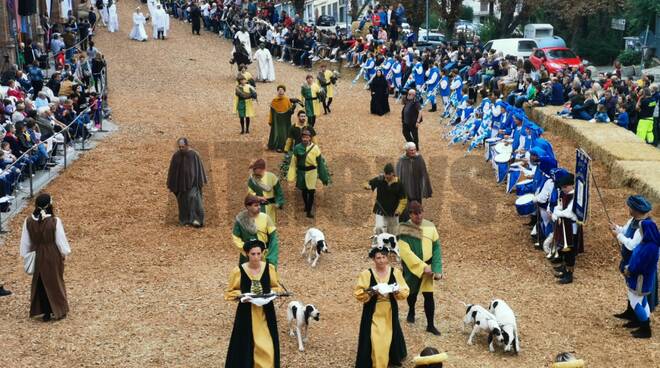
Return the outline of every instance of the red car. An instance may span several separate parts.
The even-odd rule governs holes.
[[[570,49],[562,47],[548,47],[546,48],[540,48],[535,50],[532,54],[529,59],[537,70],[543,65],[549,73],[555,73],[568,67],[578,67],[581,73],[584,71],[584,66],[581,59]]]

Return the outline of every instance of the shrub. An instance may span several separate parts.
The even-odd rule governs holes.
[[[623,66],[639,65],[641,63],[641,59],[642,55],[640,51],[630,50],[626,50],[624,51],[618,55],[617,60],[619,60]]]

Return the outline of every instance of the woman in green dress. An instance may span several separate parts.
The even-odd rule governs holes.
[[[279,85],[277,88],[277,95],[272,101],[270,107],[270,114],[269,118],[270,132],[268,144],[268,149],[282,152],[285,146],[291,124],[291,119],[296,107],[297,99],[291,99],[285,95],[286,89],[285,85]]]

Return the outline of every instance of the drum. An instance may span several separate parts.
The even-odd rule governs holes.
[[[489,138],[485,140],[485,155],[486,161],[490,161],[492,159],[493,155],[493,147],[496,143],[500,141],[501,139],[497,137],[493,137],[495,138]]]
[[[534,195],[532,194],[527,194],[520,197],[515,201],[515,205],[517,213],[521,216],[529,216],[535,212],[535,206],[533,201]]]
[[[521,170],[520,166],[509,165],[509,169],[507,175],[507,180],[506,193],[511,193],[513,190],[521,175]]]
[[[509,161],[511,157],[511,153],[504,152],[506,153],[500,153],[494,156],[493,160],[496,167],[496,172],[497,182],[499,183],[503,182],[506,177],[508,171],[508,167]]]
[[[529,179],[527,180],[522,181],[515,185],[516,195],[521,196],[528,194],[533,194],[535,190],[534,185],[533,179]]]

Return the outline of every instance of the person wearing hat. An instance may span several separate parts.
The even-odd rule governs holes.
[[[314,127],[316,121],[316,117],[321,114],[321,105],[320,100],[325,100],[324,94],[321,90],[321,87],[315,82],[314,78],[310,73],[306,77],[306,82],[301,87],[301,99],[303,102],[307,118],[308,118],[308,124],[312,127]]]
[[[657,283],[658,263],[660,252],[660,233],[655,223],[650,219],[646,219],[640,222],[640,228],[642,235],[642,239],[639,245],[636,246],[631,255],[628,263],[624,269],[624,275],[628,289],[628,301],[634,312],[636,318],[628,323],[625,327],[631,328],[638,327],[638,329],[630,333],[634,338],[652,338],[652,331],[650,325],[650,315],[651,311],[649,298],[652,298],[654,291],[657,295]]]
[[[329,185],[330,177],[328,167],[319,147],[312,142],[312,134],[310,130],[302,129],[302,142],[293,147],[291,161],[288,169],[287,178],[289,182],[295,182],[298,189],[301,190],[306,214],[307,218],[313,218],[312,210],[317,182],[318,179],[325,185]]]
[[[410,290],[410,294],[407,299],[409,308],[407,318],[408,323],[415,323],[415,306],[418,293],[422,293],[424,300],[424,310],[427,321],[426,331],[439,336],[441,332],[435,327],[434,319],[435,306],[433,292],[434,280],[442,280],[442,251],[438,233],[434,223],[424,219],[422,204],[412,200],[409,204],[410,220],[399,225],[399,239],[398,244],[400,251],[400,255],[403,266],[403,273]]]
[[[578,250],[582,247],[583,241],[581,225],[577,223],[577,217],[573,211],[574,189],[574,182],[575,178],[573,174],[569,173],[560,177],[556,183],[556,187],[560,189],[558,201],[552,212],[552,220],[554,224],[553,236],[556,248],[558,249],[563,266],[556,275],[559,279],[559,284],[569,284],[573,282],[573,276]]]
[[[235,87],[234,108],[234,112],[238,114],[240,120],[241,130],[240,134],[249,134],[250,119],[255,116],[253,101],[257,99],[257,93],[255,88],[249,84],[248,84],[246,79],[242,74],[237,79],[239,84]]]
[[[621,247],[621,260],[619,264],[619,271],[623,274],[632,254],[634,250],[640,243],[642,239],[641,222],[650,218],[650,213],[653,208],[651,203],[642,195],[630,195],[627,200],[626,203],[629,208],[629,213],[631,217],[624,226],[620,226],[611,221],[610,226],[611,230]],[[629,302],[624,312],[614,315],[615,317],[633,322],[636,322],[636,316],[634,311]],[[649,298],[647,298],[651,312],[654,311],[658,303],[657,296],[657,279],[655,285]]]
[[[271,53],[265,46],[263,42],[259,44],[259,47],[254,56],[254,58],[257,62],[257,73],[256,80],[262,82],[271,82],[275,81],[275,72]]]
[[[326,100],[323,102],[324,114],[332,113],[331,112],[330,106],[333,100],[334,94],[334,87],[337,81],[337,76],[334,72],[327,69],[327,65],[324,63],[320,65],[320,69],[317,78],[318,84],[325,90]]]
[[[262,260],[265,247],[264,243],[258,240],[252,240],[244,243],[242,251],[247,255],[246,260],[232,270],[229,277],[229,281],[223,297],[227,301],[238,301],[235,319],[229,344],[225,367],[229,368],[242,367],[269,368],[280,368],[280,353],[276,314],[272,296],[266,299],[262,298],[255,298],[254,295],[262,295],[272,293],[281,293],[283,289],[280,284],[275,266]]]
[[[561,353],[556,356],[555,361],[552,365],[552,368],[582,368],[585,366],[585,362],[581,359],[577,359],[572,353],[564,352],[566,353]]]
[[[374,266],[360,273],[355,288],[355,296],[359,302],[363,303],[355,367],[362,368],[385,368],[400,365],[407,355],[405,341],[399,320],[398,307],[397,301],[405,299],[409,293],[409,289],[400,269],[389,266],[388,256],[392,250],[386,246],[377,246],[370,248],[369,257],[374,261]]]
[[[274,225],[277,221],[277,217],[276,213],[278,208],[281,209],[284,204],[284,195],[278,177],[273,173],[266,171],[266,164],[264,159],[258,159],[249,167],[252,172],[247,182],[248,194],[258,197],[261,202],[261,212],[266,213],[271,219]]]
[[[420,355],[414,358],[413,361],[414,367],[419,368],[442,368],[444,363],[448,358],[447,353],[441,353],[436,349],[432,347],[426,347],[421,351]]]
[[[239,263],[244,263],[247,259],[247,255],[243,250],[245,243],[255,239],[265,243],[265,248],[263,254],[265,260],[276,267],[278,266],[279,247],[277,230],[273,221],[266,213],[261,212],[261,206],[263,201],[258,197],[253,195],[247,195],[244,200],[245,209],[239,212],[236,217],[232,232],[232,239],[234,244],[240,253],[239,258]]]
[[[374,205],[373,212],[375,216],[374,234],[379,234],[383,232],[394,234],[398,234],[398,219],[400,215],[406,207],[407,201],[404,190],[396,175],[392,164],[388,163],[384,167],[383,173],[367,182],[363,188],[377,192],[376,200]]]
[[[268,124],[270,125],[270,132],[267,146],[269,150],[280,152],[284,150],[286,144],[289,131],[292,126],[291,118],[296,108],[297,99],[291,99],[285,95],[286,91],[286,87],[280,84],[277,88],[277,95],[272,101],[270,107],[270,111]]]
[[[178,150],[173,154],[168,172],[167,187],[177,198],[179,214],[179,223],[182,225],[191,225],[195,227],[202,227],[204,224],[204,211],[202,193],[203,186],[207,183],[207,179],[202,161],[197,152],[190,148],[187,138],[183,137],[177,140]]]
[[[309,126],[307,122],[307,115],[305,110],[299,110],[297,114],[297,120],[295,124],[291,125],[288,131],[288,135],[284,149],[284,152],[287,153],[294,147],[302,142],[302,131],[307,129],[310,133],[312,138],[312,143],[318,144],[315,131],[313,127]]]
[[[30,257],[35,257],[32,278],[30,312],[30,317],[35,317],[41,315],[44,322],[65,318],[69,310],[66,290],[64,280],[64,261],[71,251],[61,220],[54,216],[52,201],[50,195],[45,192],[36,197],[34,212],[24,221],[20,245],[20,254],[23,258]]]

